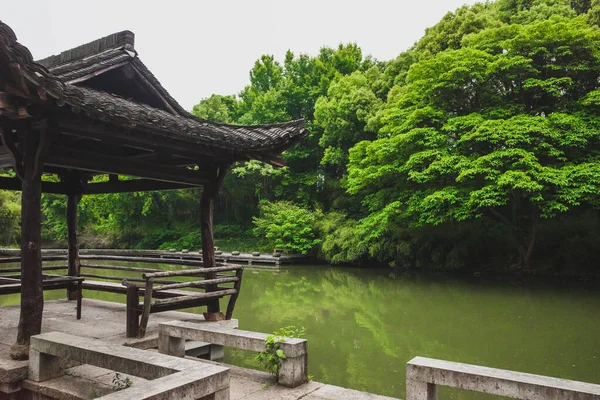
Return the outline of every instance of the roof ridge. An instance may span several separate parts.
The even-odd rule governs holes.
[[[124,30],[104,37],[62,52],[58,55],[54,55],[35,61],[47,68],[50,68],[102,52],[109,49],[122,46],[129,45],[133,47],[135,43],[135,37],[134,33],[128,30]]]

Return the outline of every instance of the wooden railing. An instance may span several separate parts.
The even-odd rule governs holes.
[[[524,400],[600,400],[600,385],[512,371],[419,357],[417,357],[408,362],[406,373],[406,400],[438,400],[438,386],[446,386]]]
[[[142,275],[144,281],[144,302],[142,306],[137,305],[140,290],[142,285],[135,282],[124,281],[123,285],[127,286],[128,336],[135,336],[144,337],[150,313],[207,305],[214,301],[226,296],[230,296],[225,319],[231,319],[236,301],[240,291],[243,271],[243,266],[230,264],[212,268],[200,268],[188,270],[165,271],[146,273]],[[155,278],[162,277],[212,277],[208,279],[162,284],[155,286]],[[157,293],[174,293],[173,297],[153,301],[152,299]],[[206,289],[205,293],[184,292],[177,290],[183,288],[195,288]],[[134,312],[141,314],[141,319],[137,328],[134,324],[138,317],[129,314]],[[233,288],[226,288],[218,286],[225,283],[234,283]],[[225,272],[235,272],[235,276],[217,275]]]
[[[126,332],[129,337],[144,337],[150,313],[209,305],[223,297],[230,296],[224,319],[231,319],[235,305],[241,286],[243,267],[236,264],[217,263],[217,268],[202,268],[203,264],[200,260],[150,256],[148,257],[101,255],[80,255],[80,277],[85,279],[82,289],[119,293],[127,296]],[[106,265],[100,261],[173,265],[195,267],[194,269],[176,270],[120,265]],[[19,278],[20,268],[0,268],[0,274],[8,278]],[[140,275],[126,278],[116,275],[94,273],[94,270],[119,271],[138,274]],[[67,265],[42,265],[42,271],[68,271]],[[67,256],[43,256],[43,262],[67,260]],[[0,257],[0,264],[20,262],[20,257]],[[182,277],[209,278],[200,280],[184,281],[169,279]],[[204,292],[179,290],[179,289],[203,289]],[[144,302],[140,305],[139,300],[140,295],[144,295]],[[232,288],[222,285],[233,284]]]

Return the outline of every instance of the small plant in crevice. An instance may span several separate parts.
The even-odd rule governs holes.
[[[127,376],[123,377],[119,373],[115,373],[115,375],[112,380],[113,388],[116,391],[118,391],[126,389],[132,386],[133,384],[132,380],[128,377]]]
[[[256,357],[256,359],[265,370],[277,376],[281,365],[281,361],[287,358],[280,345],[286,341],[286,338],[300,338],[304,336],[305,332],[305,328],[298,328],[294,326],[288,326],[277,330],[271,335],[267,336],[265,339],[266,351],[259,353]]]
[[[90,387],[89,394],[89,398],[91,399],[95,399],[99,397],[100,396],[96,389],[94,387]]]

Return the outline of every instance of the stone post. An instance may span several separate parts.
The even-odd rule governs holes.
[[[33,381],[40,382],[61,376],[64,374],[64,361],[59,357],[58,357],[43,353],[36,349],[30,349],[28,368],[28,378]]]
[[[406,381],[406,400],[438,400],[438,392],[437,385],[429,383],[414,380],[407,378]]]
[[[179,337],[169,336],[165,334],[160,334],[159,336],[158,349],[159,353],[164,354],[170,355],[178,357],[185,357],[185,338]]]

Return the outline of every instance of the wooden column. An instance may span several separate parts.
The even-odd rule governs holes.
[[[67,208],[66,213],[68,237],[68,276],[79,276],[80,272],[79,247],[77,221],[77,206],[81,196],[81,189],[79,177],[75,175],[70,175],[65,178],[65,184],[67,188]],[[70,300],[77,300],[81,294],[73,289],[68,289],[67,294],[67,298]]]
[[[201,199],[200,221],[201,229],[203,265],[206,268],[216,267],[216,263],[214,247],[213,226],[213,220],[214,202],[229,166],[222,166],[219,170],[218,176],[215,172],[216,177],[214,181],[204,186]],[[206,320],[213,321],[222,320],[226,317],[220,311],[220,306],[217,298],[208,305],[208,312],[204,315]],[[218,290],[216,285],[209,285],[206,289],[207,292]],[[216,279],[216,273],[210,273],[206,275],[205,279]]]
[[[203,267],[208,268],[215,267],[216,263],[214,247],[213,228],[213,217],[214,201],[216,194],[216,189],[214,184],[208,184],[204,186],[201,199],[200,221],[201,227],[202,250],[203,260]],[[208,313],[204,313],[207,320],[214,320],[225,319],[220,317],[220,306],[217,298],[208,305]],[[216,279],[216,273],[210,273],[206,275],[205,279]],[[206,287],[207,292],[216,290],[215,284]]]
[[[16,344],[11,349],[11,357],[15,359],[27,359],[29,355],[29,349],[30,337],[41,332],[44,302],[42,284],[41,231],[41,188],[42,156],[45,149],[46,137],[46,126],[39,126],[35,131],[31,127],[31,122],[26,122],[20,125],[19,134],[22,143],[21,154],[16,154],[16,168],[22,180],[22,210],[21,217],[22,221],[21,244],[21,307]]]

